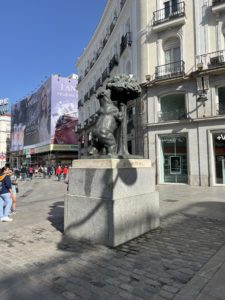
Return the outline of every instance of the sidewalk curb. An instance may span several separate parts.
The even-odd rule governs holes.
[[[202,290],[206,287],[209,282],[220,270],[223,265],[225,266],[225,245],[201,268],[201,269],[189,282],[176,296],[173,300],[186,300],[195,299],[200,295]]]

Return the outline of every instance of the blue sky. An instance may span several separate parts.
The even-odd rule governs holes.
[[[0,18],[1,22],[0,27],[0,98],[8,97],[11,103],[19,100],[39,87],[44,79],[52,74],[59,74],[62,76],[66,76],[76,72],[75,63],[87,45],[98,23],[107,0],[4,0],[0,0]]]

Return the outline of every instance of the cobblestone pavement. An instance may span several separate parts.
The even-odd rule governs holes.
[[[85,243],[68,243],[64,238],[62,232],[63,225],[62,204],[64,188],[63,184],[47,180],[41,186],[41,192],[38,184],[31,183],[23,184],[22,193],[32,187],[33,191],[32,206],[28,200],[21,202],[20,212],[14,219],[13,225],[0,223],[1,230],[0,243],[0,300],[59,299],[150,299],[156,300],[173,299],[193,277],[225,243],[225,220],[188,214],[180,210],[163,216],[160,228],[113,249],[98,245],[93,245]],[[45,197],[47,208],[45,212],[43,205],[38,206],[39,201],[34,199],[36,194],[37,199],[41,198],[41,193],[45,195],[50,184],[52,188],[52,193],[57,193],[57,197]],[[22,219],[29,215],[25,204],[35,208],[31,223],[23,226]],[[40,217],[43,209],[43,218]]]

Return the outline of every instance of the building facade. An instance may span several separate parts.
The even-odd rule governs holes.
[[[10,138],[11,120],[11,115],[7,114],[0,114],[0,168],[4,167],[6,163],[10,162],[9,161],[10,143]]]
[[[78,123],[77,100],[77,76],[74,75],[67,78],[56,75],[52,75],[37,91],[24,99],[12,105],[11,143],[11,165],[18,167],[24,164],[31,165],[44,165],[71,164],[72,160],[78,157],[78,137],[76,132]]]
[[[128,142],[132,141],[134,145],[138,144],[140,148],[130,147],[132,153],[141,154],[143,146],[144,157],[151,159],[156,171],[156,184],[187,184],[199,186],[206,186],[225,185],[225,49],[225,0],[200,0],[196,1],[160,0],[130,0],[128,1],[107,1],[106,6],[98,26],[88,46],[78,61],[79,77],[79,122],[81,129],[86,133],[87,126],[99,107],[95,95],[91,91],[92,85],[95,91],[103,87],[108,78],[103,75],[112,76],[117,73],[134,74],[142,87],[142,95],[136,104],[132,106],[132,133]],[[113,69],[108,68],[115,53],[118,60]],[[88,135],[84,140],[84,150],[88,142]],[[110,30],[111,21],[114,29]]]
[[[138,38],[137,34],[141,29],[141,25],[139,15],[136,10],[142,9],[144,1],[107,1],[102,17],[91,40],[82,55],[77,62],[77,66],[79,74],[78,84],[79,100],[78,104],[79,110],[80,150],[81,156],[87,154],[89,144],[91,137],[91,130],[96,120],[96,113],[99,109],[99,105],[96,94],[106,87],[108,79],[119,73],[131,74],[137,77],[140,69],[138,64],[141,60],[138,56],[140,44],[137,43]],[[131,102],[128,105],[128,147],[130,152],[134,154],[143,154],[142,135],[137,133],[143,129],[140,123],[139,104]]]

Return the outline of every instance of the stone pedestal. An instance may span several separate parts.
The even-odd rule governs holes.
[[[158,227],[160,223],[159,216],[159,203],[158,194],[155,190],[154,170],[151,166],[150,160],[142,159],[85,159],[73,161],[73,165],[69,172],[69,190],[65,198],[64,226],[64,230],[66,238],[77,240],[88,240],[92,242],[109,246],[114,247],[134,238],[150,230]]]

